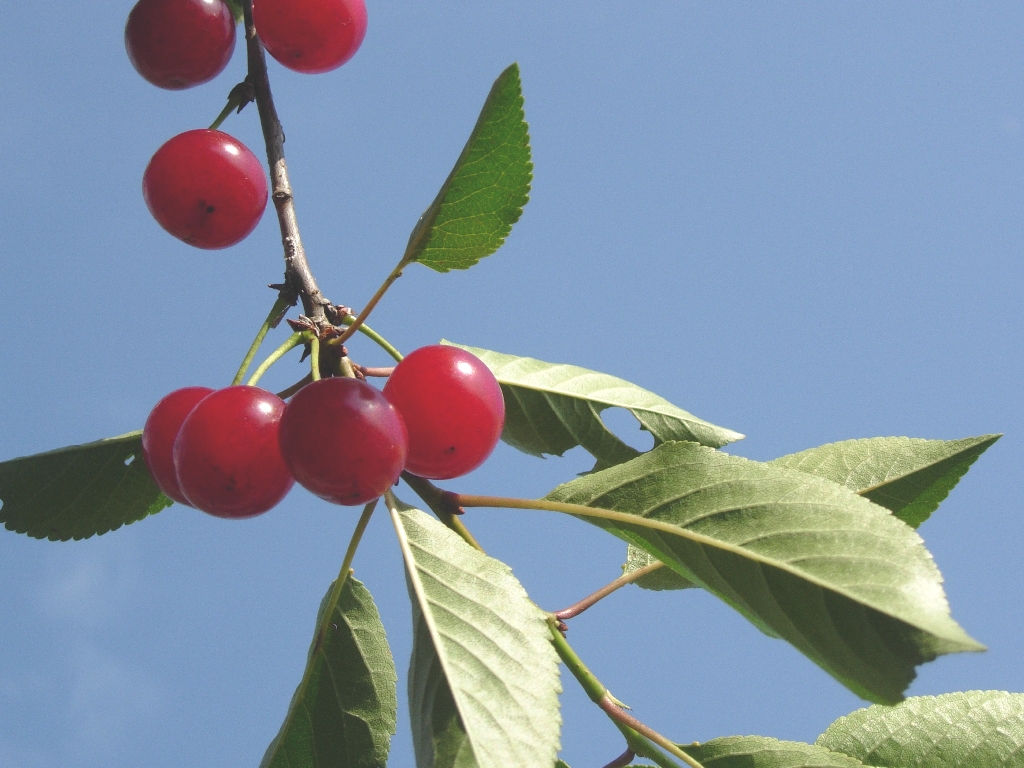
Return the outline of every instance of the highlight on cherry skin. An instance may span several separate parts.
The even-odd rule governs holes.
[[[152,157],[143,175],[143,194],[148,208],[159,224],[172,235],[194,246],[205,249],[220,249],[236,244],[249,235],[260,221],[268,200],[268,184],[263,168],[256,156],[238,140],[219,130],[196,129],[179,134],[162,145]]]
[[[238,385],[215,391],[200,401],[184,420],[172,449],[176,476],[182,492],[191,505],[214,516],[229,518],[247,518],[266,512],[282,500],[295,482],[285,464],[279,447],[278,430],[285,403],[274,394],[253,386]]]
[[[183,422],[196,405],[215,390],[205,387],[187,387],[171,392],[160,400],[149,414],[143,430],[142,441],[143,459],[155,482],[162,492],[174,501],[188,506],[192,506],[181,490],[174,467],[173,456],[174,443]]]
[[[367,30],[367,13],[364,0],[253,0],[252,14],[254,26],[267,51],[282,65],[295,71],[308,74],[323,73],[341,66],[352,58],[362,43]]]
[[[476,356],[457,347],[435,345],[419,348],[408,355],[395,367],[382,392],[402,415],[409,434],[409,451],[405,466],[409,472],[430,479],[448,479],[461,476],[480,466],[492,452],[501,436],[505,414],[504,400],[499,384],[487,366]]]
[[[129,14],[125,29],[125,46],[132,65],[147,81],[159,87],[172,90],[186,89],[209,81],[222,72],[228,63],[235,48],[235,20],[224,0],[139,0]]]
[[[287,404],[280,425],[280,445],[284,460],[298,483],[316,495],[330,502],[343,505],[359,505],[376,498],[396,482],[405,465],[408,446],[407,432],[401,415],[380,391],[365,382],[350,378],[327,378],[308,384],[296,393]]]

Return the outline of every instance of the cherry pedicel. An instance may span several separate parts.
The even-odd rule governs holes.
[[[227,134],[216,130],[196,129],[175,136],[158,149],[148,164],[143,177],[143,194],[149,210],[160,225],[175,237],[199,248],[218,249],[233,245],[245,238],[257,225],[267,204],[268,190],[266,176],[258,159],[246,146]]]
[[[367,383],[349,378],[330,378],[311,383],[294,395],[285,409],[280,426],[281,451],[289,468],[299,484],[325,500],[342,505],[358,505],[377,498],[397,480],[405,465],[408,443],[406,429],[400,414],[379,391]]]
[[[215,516],[229,518],[243,518],[258,515],[274,507],[290,490],[294,481],[283,461],[278,442],[278,427],[285,405],[281,398],[253,386],[231,386],[208,395],[195,407],[182,424],[173,448],[174,464],[181,491],[193,506]]]
[[[479,358],[456,347],[437,345],[417,349],[404,358],[396,367],[382,391],[403,416],[409,435],[409,452],[405,467],[411,473],[432,479],[447,479],[463,475],[478,467],[492,452],[502,433],[505,411],[501,389],[493,374]]]
[[[352,58],[364,39],[367,27],[367,14],[364,0],[254,0],[252,10],[254,26],[267,51],[282,65],[298,72],[310,74],[326,72],[337,68]]]
[[[176,502],[192,506],[182,492],[175,472],[173,458],[173,445],[183,422],[198,402],[215,390],[205,387],[187,387],[170,393],[158,402],[151,412],[145,424],[142,437],[143,458],[155,482],[162,492]]]
[[[207,82],[224,70],[235,48],[235,19],[223,0],[140,0],[130,12],[125,29],[125,46],[132,65],[150,83],[165,89],[180,90]]]

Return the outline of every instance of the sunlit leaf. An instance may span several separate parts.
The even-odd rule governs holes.
[[[835,752],[820,746],[759,736],[735,736],[719,738],[701,744],[679,745],[681,749],[707,768],[856,768],[863,763],[844,754]]]
[[[534,768],[554,765],[560,732],[558,660],[551,643],[545,616],[530,600],[507,566],[473,549],[442,524],[418,510],[399,504],[392,513],[405,561],[414,619],[414,644],[409,676],[410,713],[417,768]]]
[[[332,604],[334,583],[322,601],[303,679],[293,697],[285,721],[261,762],[261,768],[383,768],[386,764],[391,738],[396,728],[397,701],[395,668],[382,623],[371,595],[362,583],[350,576],[346,579],[336,603]]]
[[[420,218],[413,230],[402,263],[419,262],[439,272],[468,268],[498,250],[519,218],[528,199],[532,174],[532,163],[518,65],[514,64],[506,69],[494,83],[471,135],[449,176],[433,202]]]
[[[141,435],[139,431],[86,444],[73,446],[0,463],[0,520],[7,529],[42,539],[58,540],[81,539],[110,531],[161,511],[173,503],[160,492],[151,478],[142,458]]]
[[[999,691],[970,691],[933,696],[913,697],[894,707],[874,706],[859,710],[837,720],[817,739],[817,744],[855,757],[865,765],[892,768],[1021,768],[1024,764],[1024,694]]]
[[[538,457],[546,454],[559,455],[579,445],[596,457],[598,469],[629,461],[640,453],[623,442],[606,427],[600,416],[601,412],[610,407],[620,407],[632,412],[642,427],[653,435],[656,443],[679,440],[694,441],[715,448],[743,438],[741,434],[713,425],[681,409],[659,396],[623,379],[572,365],[558,364],[471,347],[453,344],[474,353],[491,369],[501,385],[506,407],[506,420],[502,439],[519,450]]]
[[[627,463],[561,485],[547,497],[553,501],[617,511],[617,519],[584,518],[659,558],[690,581],[714,593],[767,632],[781,636],[856,693],[876,702],[896,702],[915,675],[915,666],[945,653],[983,649],[952,620],[938,571],[918,534],[890,513],[837,484],[800,472],[731,456],[691,443],[668,443]]]
[[[849,440],[825,445],[778,458],[769,463],[810,473],[844,485],[889,510],[909,525],[917,527],[929,517],[983,452],[999,439],[1000,435],[986,435],[958,440],[930,440],[895,437]]]

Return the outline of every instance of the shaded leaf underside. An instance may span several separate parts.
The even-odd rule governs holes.
[[[734,736],[719,738],[700,744],[679,745],[681,749],[699,762],[705,768],[856,768],[863,764],[845,754],[834,752],[820,746],[759,736]]]
[[[836,484],[802,473],[734,457],[691,443],[669,443],[628,463],[572,481],[552,491],[548,499],[626,513],[622,520],[583,518],[658,557],[683,577],[717,595],[769,634],[781,636],[860,696],[879,702],[897,702],[915,674],[915,666],[946,652],[982,649],[951,618],[936,566],[916,533],[884,510]]]
[[[999,691],[970,691],[933,696],[913,697],[894,707],[871,707],[859,710],[837,720],[817,739],[817,744],[855,757],[865,765],[889,768],[1021,768],[1024,764],[1024,694]]]
[[[468,268],[498,250],[519,218],[528,199],[532,177],[528,128],[525,118],[518,65],[513,64],[504,71],[494,83],[471,135],[453,169],[433,202],[419,220],[412,233],[402,263],[419,262],[439,272]]]
[[[825,445],[772,460],[768,464],[805,472],[842,485],[890,511],[903,521],[915,528],[928,518],[982,453],[998,439],[1000,435],[986,435],[958,440],[930,440],[894,437],[849,440]],[[662,568],[633,582],[642,588],[654,590],[683,589],[694,585],[685,579]],[[628,573],[657,561],[654,557],[630,544],[623,572]]]
[[[554,764],[560,730],[558,665],[544,614],[531,602],[506,565],[475,550],[440,523],[416,509],[401,505],[392,513],[405,560],[414,616],[414,649],[409,674],[410,713],[417,768],[531,768]]]
[[[397,711],[396,672],[382,623],[371,595],[362,583],[349,575],[334,606],[328,605],[334,589],[333,583],[322,601],[303,679],[290,704],[288,713],[279,733],[270,745],[261,763],[262,768],[382,768],[386,765],[391,736],[395,733]]]
[[[37,538],[64,541],[102,534],[161,511],[173,503],[160,492],[152,480],[142,458],[141,435],[141,431],[116,437],[11,460],[0,464],[0,520],[7,529]]]
[[[672,404],[663,398],[623,379],[572,365],[558,364],[471,347],[452,344],[469,351],[478,357],[489,367],[501,385],[506,407],[506,417],[502,440],[518,449],[534,456],[560,455],[579,444],[597,459],[596,470],[634,459],[640,453],[622,441],[606,427],[599,415],[608,407],[621,407],[631,412],[645,430],[651,431],[656,443],[680,440],[692,441],[715,448],[743,438],[741,434],[709,423]]]

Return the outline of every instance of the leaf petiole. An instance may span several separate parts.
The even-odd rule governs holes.
[[[356,331],[361,329],[365,320],[373,310],[393,283],[398,279],[409,262],[404,257],[385,280],[374,295],[357,316],[350,323],[343,321],[348,327],[334,343],[341,344],[350,338]],[[395,358],[400,361],[401,357]]]
[[[580,614],[620,588],[664,566],[661,561],[657,561],[641,568],[627,573],[569,607],[552,614],[559,620],[564,620],[572,618]]]

